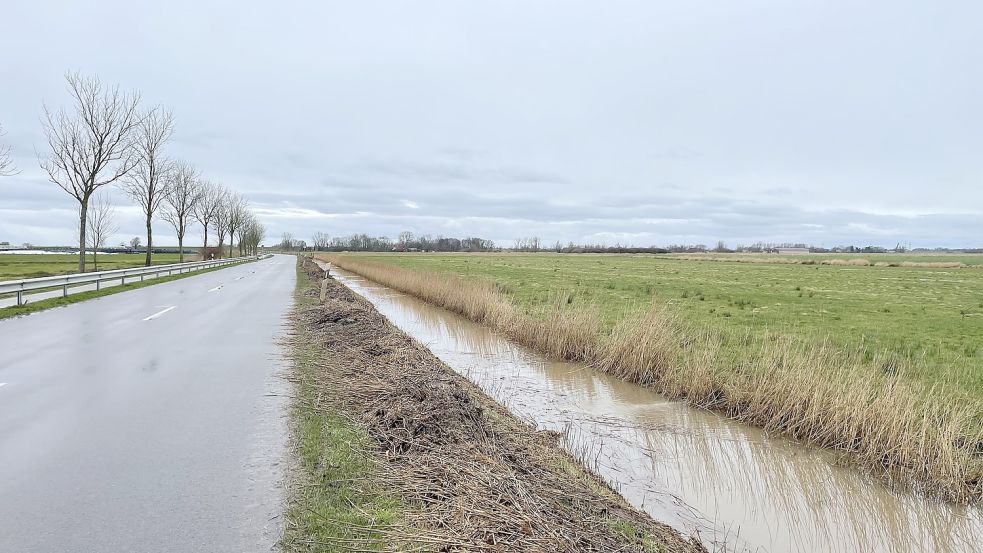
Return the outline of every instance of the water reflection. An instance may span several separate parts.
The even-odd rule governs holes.
[[[665,399],[650,391],[573,363],[552,362],[512,344],[487,329],[415,299],[334,269],[337,278],[371,301],[392,322],[426,345],[440,358],[522,418],[542,428],[563,432],[566,446],[611,483],[627,500],[687,534],[698,536],[711,550],[762,551],[860,551],[897,553],[915,551],[983,551],[983,513],[980,508],[967,508],[939,503],[916,495],[892,491],[849,467],[839,466],[834,454],[771,437],[759,430]]]

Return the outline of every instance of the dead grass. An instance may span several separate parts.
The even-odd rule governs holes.
[[[913,487],[960,503],[978,502],[983,496],[983,429],[980,402],[954,403],[940,391],[901,377],[905,364],[875,355],[872,362],[863,360],[866,352],[845,352],[828,345],[804,345],[776,336],[748,337],[743,358],[736,363],[719,354],[724,336],[683,323],[667,306],[656,304],[639,315],[627,317],[606,336],[595,308],[560,310],[561,300],[540,312],[521,312],[490,283],[463,279],[452,275],[409,269],[340,256],[329,256],[336,265],[489,326],[515,340],[555,358],[580,361],[700,407],[720,411],[728,416],[801,441],[847,453],[858,465],[889,482]]]
[[[600,552],[703,551],[702,547],[627,505],[625,501],[561,450],[555,433],[538,432],[513,416],[435,358],[431,352],[394,327],[366,301],[335,281],[329,279],[324,303],[304,307],[300,322],[324,354],[316,371],[317,394],[315,404],[354,415],[375,444],[386,489],[401,499],[405,521],[377,538],[350,541],[340,550],[355,551],[374,549],[384,540],[428,551],[563,552],[595,551]],[[457,298],[456,309],[487,321],[498,321],[500,306],[475,301],[474,296]],[[489,301],[496,297],[482,286],[474,291]],[[311,278],[320,277],[321,270],[309,267]],[[570,345],[561,339],[555,347],[566,348]],[[315,299],[318,291],[312,286],[308,292]]]

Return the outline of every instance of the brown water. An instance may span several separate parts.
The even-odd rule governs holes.
[[[712,551],[811,552],[983,552],[983,510],[950,505],[907,493],[894,491],[848,467],[838,465],[835,454],[766,435],[763,431],[666,399],[649,390],[590,369],[581,364],[550,361],[469,320],[334,267],[331,274],[375,305],[389,320],[429,348],[442,361],[480,386],[484,391],[535,427],[563,432],[565,446],[616,488],[628,501],[685,534],[697,537]]]

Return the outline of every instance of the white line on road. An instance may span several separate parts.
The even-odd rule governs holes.
[[[220,290],[223,286],[224,285],[219,285],[209,290],[208,291],[208,292],[212,292]]]
[[[236,281],[241,280],[246,277],[243,276],[241,276],[235,279]]]
[[[158,312],[143,319],[143,321],[148,321],[156,318],[176,308],[176,306],[171,306]]]
[[[8,383],[0,383],[0,388],[1,388],[7,384]]]

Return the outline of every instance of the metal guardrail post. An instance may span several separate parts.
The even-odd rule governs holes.
[[[198,270],[219,267],[236,263],[265,259],[270,256],[254,256],[178,264],[127,269],[120,269],[91,273],[74,274],[9,281],[0,281],[0,294],[10,294],[16,296],[17,306],[26,304],[25,293],[62,288],[62,297],[68,297],[71,287],[94,284],[96,290],[101,290],[103,282],[115,281],[118,277],[120,285],[125,286],[128,278],[140,277],[141,283],[147,278],[160,278],[165,272],[169,275],[188,273]]]

